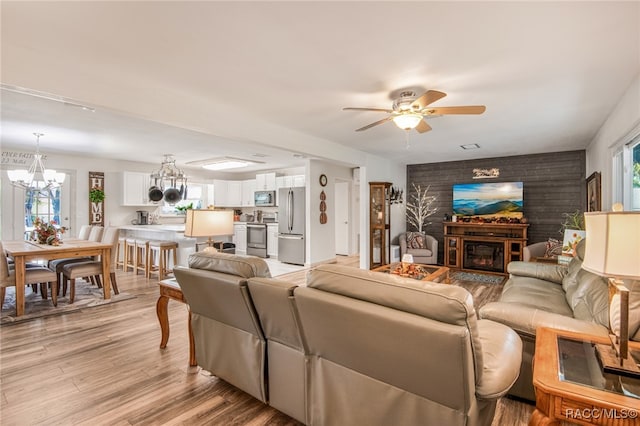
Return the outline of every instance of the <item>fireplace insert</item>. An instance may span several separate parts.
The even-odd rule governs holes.
[[[463,250],[463,268],[502,273],[504,272],[504,244],[500,242],[473,241],[465,240]]]

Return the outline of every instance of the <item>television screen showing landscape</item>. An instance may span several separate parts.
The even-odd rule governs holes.
[[[523,218],[523,182],[503,182],[501,183],[485,183],[453,184],[453,214],[465,216],[496,217],[502,217]]]

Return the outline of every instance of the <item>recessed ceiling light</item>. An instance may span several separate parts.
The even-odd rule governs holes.
[[[236,168],[241,168],[257,164],[264,164],[264,162],[253,160],[248,160],[240,158],[230,157],[216,157],[207,159],[187,162],[186,165],[193,166],[199,166],[206,169],[211,170],[224,170]]]
[[[293,154],[293,157],[298,158],[302,158],[300,159],[307,158],[306,155],[297,153]]]
[[[253,163],[248,161],[228,159],[229,160],[223,160],[215,163],[205,164],[200,167],[210,170],[224,170],[236,168],[241,168],[246,167]]]
[[[465,150],[479,149],[480,147],[478,144],[474,143],[475,144],[471,144],[461,145],[460,147]]]
[[[252,154],[252,157],[260,158],[264,158],[268,157],[268,155],[260,153],[256,153]]]

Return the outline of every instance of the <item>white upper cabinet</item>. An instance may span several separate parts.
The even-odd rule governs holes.
[[[305,175],[296,175],[294,176],[293,177],[293,187],[304,187],[306,184],[306,180]]]
[[[227,181],[228,186],[227,201],[227,207],[238,207],[242,205],[242,201],[243,189],[242,181]]]
[[[242,207],[255,207],[255,200],[254,193],[256,189],[256,180],[254,179],[242,181]]]
[[[228,206],[228,181],[220,180],[214,180],[213,183],[214,189],[213,193],[214,197],[214,203],[213,203],[215,207],[224,207]]]
[[[275,172],[271,172],[273,173],[256,174],[256,186],[255,190],[260,191],[265,191],[276,190],[276,176]]]
[[[157,205],[150,201],[148,197],[148,194],[150,186],[150,174],[137,172],[125,172],[122,173],[123,191],[123,196],[122,205],[127,206],[138,206]]]

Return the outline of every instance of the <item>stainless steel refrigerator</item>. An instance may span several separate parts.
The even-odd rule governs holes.
[[[301,187],[294,188],[283,188],[279,189],[279,209],[278,220],[279,224],[278,243],[278,258],[281,262],[304,265],[305,257],[305,188]]]

